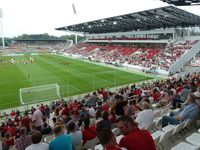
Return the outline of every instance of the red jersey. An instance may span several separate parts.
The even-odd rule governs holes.
[[[120,146],[125,148],[129,150],[156,150],[156,147],[153,139],[150,133],[146,130],[141,130],[138,128],[134,129],[133,129],[129,134],[125,136],[121,139],[119,144]]]
[[[84,129],[83,128],[82,133],[83,145],[84,143],[85,145],[86,141],[94,139],[96,136],[96,127],[94,126],[90,126],[89,129]]]

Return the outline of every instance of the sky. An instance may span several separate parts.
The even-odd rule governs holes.
[[[4,37],[13,37],[24,34],[41,34],[46,33],[57,36],[66,35],[67,33],[63,31],[58,31],[54,29],[60,27],[98,19],[104,18],[141,11],[160,7],[169,5],[159,0],[0,0],[0,8],[2,8],[3,16],[2,20],[3,22],[3,29]],[[180,8],[198,15],[200,15],[200,5],[196,6],[189,6],[178,7]],[[72,6],[73,2],[74,3],[77,14],[74,14]]]

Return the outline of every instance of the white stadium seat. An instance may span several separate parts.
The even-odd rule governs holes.
[[[186,141],[193,145],[200,147],[200,134],[198,133],[193,133],[193,134],[186,138]]]
[[[180,142],[178,145],[174,146],[171,150],[198,150],[198,147],[196,147],[190,144],[184,142]]]

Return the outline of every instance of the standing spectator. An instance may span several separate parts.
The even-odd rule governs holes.
[[[48,105],[46,105],[44,110],[45,114],[45,117],[49,119],[50,117],[50,109]]]
[[[25,127],[28,133],[31,131],[31,119],[28,115],[28,111],[25,111],[24,116],[21,120],[21,124],[20,125],[21,127]]]
[[[91,117],[95,117],[95,113],[96,113],[94,108],[89,105],[89,109],[88,112]]]
[[[35,125],[36,129],[41,131],[42,120],[43,116],[42,112],[38,109],[39,110],[37,110],[33,113],[32,120],[33,124]]]
[[[93,106],[92,107],[96,106],[96,104],[99,99],[96,92],[93,92],[91,97],[88,99],[86,103],[89,105]]]
[[[52,140],[49,144],[49,150],[72,150],[72,140],[70,136],[63,133],[65,133],[65,128],[63,126],[59,125],[57,125],[54,129],[55,139]]]
[[[70,122],[68,126],[68,127],[70,134],[69,135],[71,136],[73,145],[73,149],[77,150],[79,150],[75,148],[78,146],[82,147],[82,135],[81,131],[77,131],[76,128],[76,124],[74,122]]]
[[[26,150],[48,150],[48,144],[46,143],[40,143],[42,139],[42,133],[41,135],[40,131],[36,131],[32,133],[31,138],[32,144],[25,149]]]
[[[10,114],[11,117],[13,117],[17,114],[12,110]]]
[[[32,105],[31,110],[32,116],[35,111],[36,111],[36,107],[35,109]]]
[[[25,148],[29,146],[31,144],[31,140],[29,136],[27,135],[27,131],[25,127],[22,127],[20,130],[20,136],[15,142],[15,148],[18,150],[25,150]]]
[[[140,130],[137,126],[137,125],[131,117],[127,116],[123,116],[119,118],[118,122],[118,126],[122,134],[123,132],[124,136],[120,141],[119,145],[122,147],[124,147],[129,150],[156,150],[155,144],[153,139],[152,138],[151,134],[146,130]]]
[[[154,115],[153,111],[150,107],[150,104],[146,102],[143,102],[142,105],[142,109],[143,109],[138,115],[135,121],[138,123],[138,127],[141,129],[147,129],[149,125],[153,123]]]
[[[106,128],[107,129],[111,129],[111,121],[109,119],[109,112],[105,111],[103,113],[102,111],[102,116],[103,120],[101,120],[98,122],[97,123],[96,127],[96,131],[98,134],[101,130]]]
[[[119,117],[125,115],[124,107],[128,104],[127,103],[126,101],[123,101],[123,97],[120,95],[116,95],[115,97],[116,103],[115,108],[115,112],[118,118]]]

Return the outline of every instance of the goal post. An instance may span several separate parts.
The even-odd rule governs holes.
[[[24,88],[20,88],[19,91],[20,102],[22,106],[23,105],[33,103],[35,103],[43,101],[51,100],[60,98],[60,86],[57,84],[48,84],[46,85],[35,86]]]

